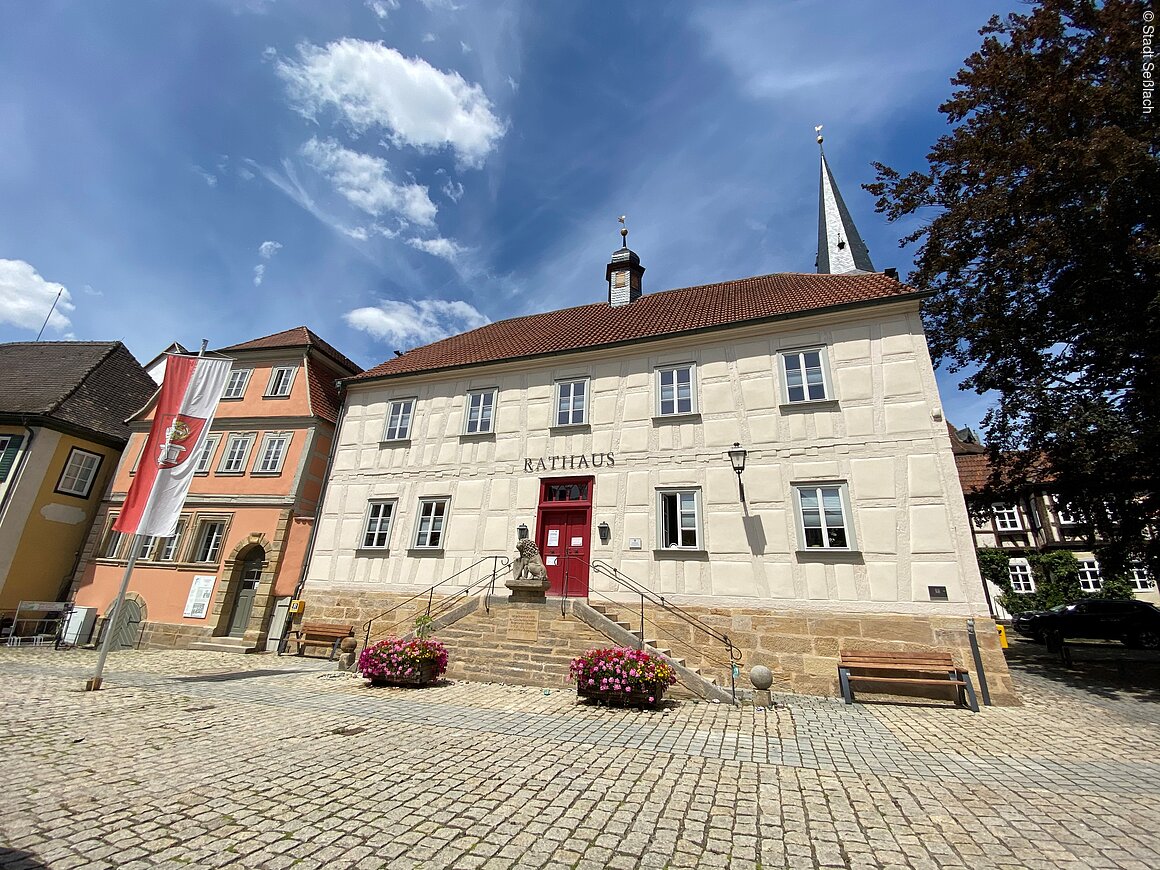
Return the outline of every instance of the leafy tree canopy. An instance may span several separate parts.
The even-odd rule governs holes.
[[[991,487],[1000,490],[1048,473],[1067,504],[1087,517],[1106,544],[1099,553],[1109,573],[1121,573],[1127,561],[1147,550],[1154,571],[1160,567],[1160,538],[1147,532],[1158,514],[1157,475],[1160,446],[1160,236],[1157,205],[1160,188],[1156,116],[1142,111],[1143,3],[1132,0],[1038,0],[1027,13],[992,18],[980,32],[984,42],[952,80],[956,90],[940,108],[952,129],[931,147],[927,169],[906,174],[876,163],[877,181],[866,188],[878,197],[877,210],[893,221],[917,214],[930,219],[901,242],[919,242],[911,285],[934,292],[923,311],[934,357],[962,376],[961,389],[995,393],[998,401],[982,422],[996,468]]]

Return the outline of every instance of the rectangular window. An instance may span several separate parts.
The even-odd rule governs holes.
[[[445,498],[420,499],[419,516],[415,544],[415,548],[429,548],[436,549],[441,547],[448,509],[449,499]]]
[[[995,520],[995,526],[1000,531],[1018,531],[1022,529],[1017,508],[1013,506],[1002,503],[993,503],[992,508]]]
[[[465,429],[466,434],[471,434],[491,432],[493,428],[494,409],[496,400],[496,390],[491,390],[468,392],[466,428]]]
[[[1009,576],[1014,593],[1031,593],[1035,591],[1035,585],[1031,569],[1027,560],[1022,558],[1010,558],[1009,563]]]
[[[658,416],[663,416],[694,413],[696,407],[694,385],[695,366],[691,364],[682,365],[657,369],[657,378]]]
[[[103,459],[101,455],[73,447],[70,452],[64,469],[56,487],[56,492],[77,496],[81,498],[88,498]]]
[[[215,454],[221,438],[221,434],[209,434],[203,444],[195,466],[195,474],[205,474],[209,472]]]
[[[1098,561],[1094,559],[1087,559],[1085,560],[1079,560],[1079,569],[1078,576],[1081,589],[1088,592],[1098,591],[1102,586],[1102,580]]]
[[[265,397],[285,397],[290,395],[292,384],[297,366],[282,366],[273,368]]]
[[[244,472],[248,455],[254,440],[254,434],[230,434],[218,468],[218,473],[240,473]]]
[[[1147,568],[1142,563],[1133,563],[1129,568],[1128,579],[1134,590],[1139,591],[1145,591],[1154,588],[1156,584],[1151,578]]]
[[[174,562],[179,543],[187,521],[183,518],[178,521],[174,536],[159,539],[158,551],[156,556],[156,560],[162,562]]]
[[[291,433],[267,433],[264,438],[253,472],[261,474],[273,474],[281,472],[291,437]]]
[[[118,517],[117,515],[112,515],[109,520],[109,524],[100,552],[101,558],[112,559],[116,559],[120,550],[125,536],[120,532],[115,530],[113,527]]]
[[[137,560],[148,560],[152,558],[156,546],[157,540],[156,536],[147,535],[142,536],[138,539]]]
[[[252,369],[233,369],[230,374],[229,378],[221,396],[222,399],[242,399],[252,373]]]
[[[848,514],[846,484],[826,484],[819,485],[795,486],[801,523],[802,540],[806,549],[852,549],[852,532]]]
[[[786,391],[786,398],[789,403],[820,401],[830,399],[823,348],[782,353],[781,358]]]
[[[410,438],[410,431],[415,403],[415,398],[393,400],[388,407],[387,423],[383,441],[405,440]]]
[[[395,501],[371,501],[368,506],[362,541],[362,547],[366,549],[382,549],[388,547],[391,524],[395,507]]]
[[[662,549],[704,549],[701,532],[700,509],[700,494],[698,490],[658,491],[659,544]]]
[[[202,520],[198,527],[191,561],[199,563],[216,563],[219,557],[226,524],[225,520]]]
[[[583,424],[587,422],[587,380],[578,380],[574,381],[563,381],[556,383],[557,391],[556,412],[554,425],[562,426]]]
[[[1062,499],[1057,495],[1052,495],[1052,499],[1060,526],[1061,525],[1073,525],[1078,524],[1080,520],[1076,512],[1071,511],[1067,509]]]

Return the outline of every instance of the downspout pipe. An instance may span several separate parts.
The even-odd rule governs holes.
[[[335,428],[331,448],[329,452],[321,488],[315,512],[315,517],[308,538],[305,557],[298,582],[293,595],[293,599],[300,599],[311,563],[319,522],[319,515],[323,506],[329,485],[331,473],[347,409],[344,389],[341,381],[336,381],[336,385],[342,392],[343,398]],[[291,621],[287,620],[287,628]]]

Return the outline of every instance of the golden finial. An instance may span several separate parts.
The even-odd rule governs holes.
[[[814,129],[817,136],[816,140],[820,147],[823,142],[823,137],[821,133],[824,125],[816,125]]]
[[[628,230],[626,224],[626,215],[619,216],[618,221],[622,226],[620,233],[622,237],[622,247],[627,247],[627,240]]]

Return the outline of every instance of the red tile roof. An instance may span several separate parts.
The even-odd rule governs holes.
[[[220,349],[216,352],[227,354],[234,351],[292,348],[306,347],[316,349],[343,368],[353,373],[361,372],[362,368],[304,326],[300,326],[277,333]]]
[[[762,321],[782,319],[836,308],[903,299],[917,299],[925,295],[881,273],[831,275],[780,273],[646,295],[628,305],[614,308],[605,302],[504,320],[409,351],[349,380],[357,381],[604,347]]]
[[[989,454],[985,453],[956,453],[954,457],[962,489],[965,495],[972,495],[984,489],[991,475],[991,464]]]

